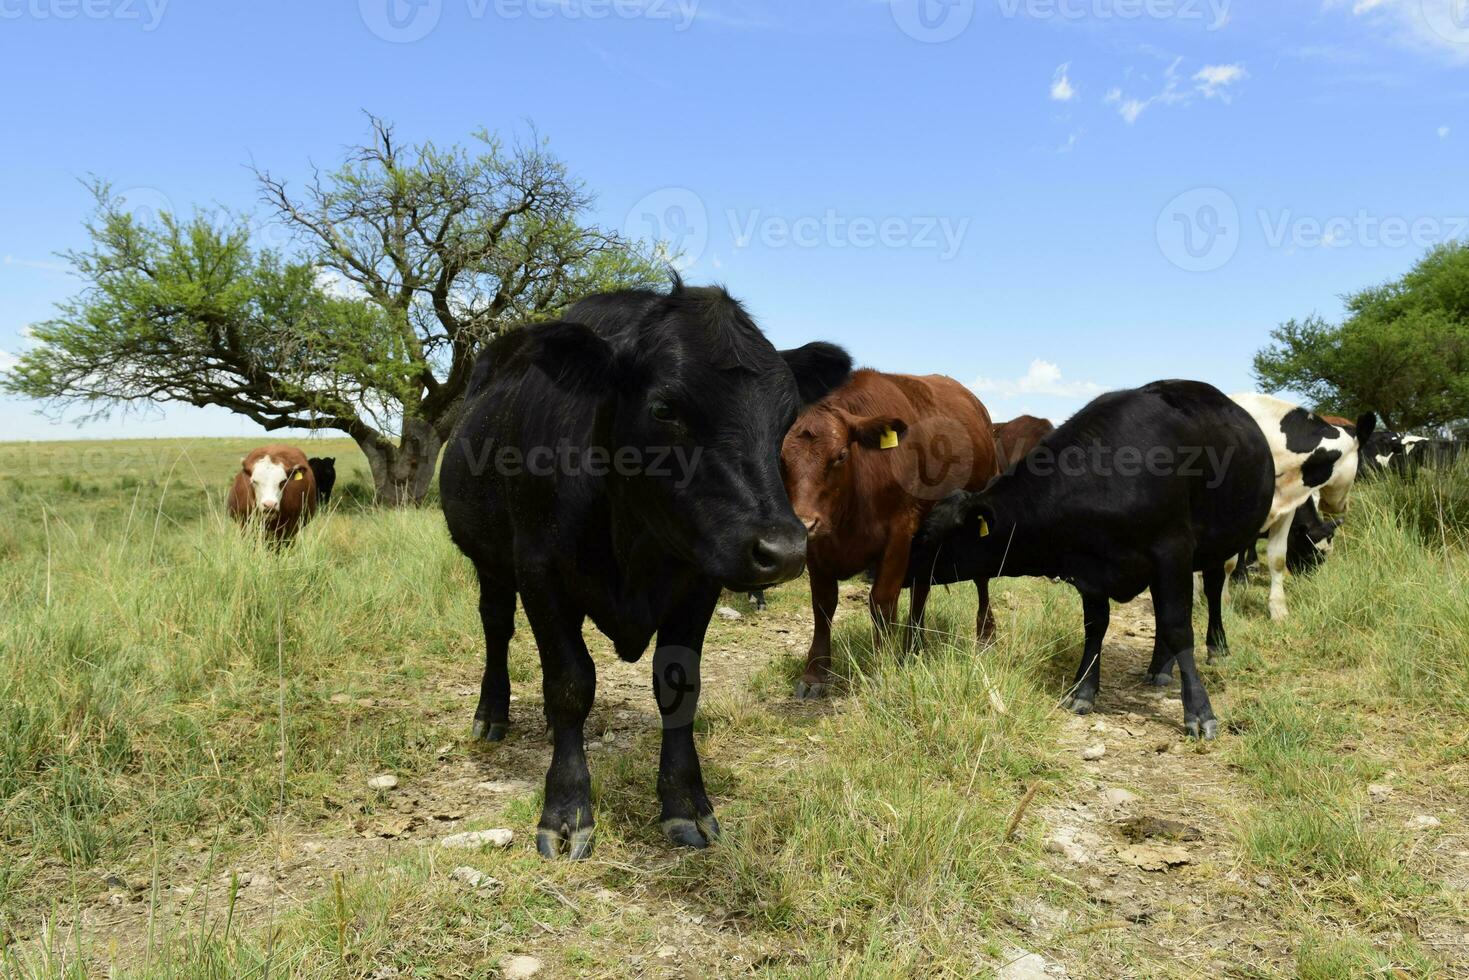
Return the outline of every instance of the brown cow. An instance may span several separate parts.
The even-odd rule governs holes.
[[[1008,470],[1014,466],[1034,449],[1046,435],[1054,431],[1054,425],[1048,420],[1028,415],[1023,415],[1006,422],[996,424],[992,427],[1001,469]]]
[[[289,541],[312,516],[317,506],[317,487],[313,472],[304,453],[289,445],[268,445],[254,450],[245,457],[228,496],[228,512],[242,526],[254,518],[259,518],[266,532],[278,542]]]
[[[849,382],[803,412],[785,437],[781,453],[784,482],[795,512],[808,528],[807,558],[815,623],[806,670],[795,691],[798,698],[824,697],[830,682],[830,632],[837,605],[839,581],[876,567],[869,605],[879,639],[895,620],[913,536],[935,503],[958,489],[981,489],[998,471],[990,417],[978,399],[957,381],[943,376],[918,377],[858,370]],[[913,631],[921,629],[929,585],[913,587],[910,620]],[[981,638],[992,634],[986,581],[977,581],[980,603],[977,626]]]

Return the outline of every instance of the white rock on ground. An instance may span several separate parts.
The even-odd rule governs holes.
[[[493,829],[481,831],[459,833],[443,838],[440,845],[447,849],[476,849],[486,846],[493,846],[503,848],[510,846],[513,840],[513,832],[508,829]]]
[[[1424,814],[1415,816],[1409,819],[1406,824],[1411,829],[1418,829],[1423,830],[1436,828],[1441,825],[1441,821],[1437,818],[1431,815]]]
[[[477,890],[489,890],[499,888],[502,884],[499,880],[484,872],[471,867],[461,866],[454,869],[449,875],[450,879]]]
[[[719,606],[716,611],[717,615],[724,619],[733,621],[742,619],[743,617],[739,611],[727,606]]]
[[[1047,838],[1044,845],[1047,851],[1062,854],[1074,864],[1082,865],[1091,862],[1091,850],[1099,841],[1094,835],[1073,827],[1059,826]]]
[[[368,781],[368,787],[375,790],[385,791],[396,789],[399,784],[399,780],[395,775],[389,774],[384,774],[373,778]]]
[[[1018,949],[1011,949],[1006,952],[1006,961],[998,970],[996,974],[998,980],[1051,980],[1056,977],[1067,977],[1064,965],[1048,962],[1042,955]]]
[[[1369,795],[1375,800],[1379,801],[1387,798],[1392,795],[1394,790],[1391,785],[1377,783],[1379,784],[1369,784],[1368,789]]]
[[[539,974],[543,968],[540,960],[534,957],[525,955],[509,957],[501,963],[501,975],[507,980],[526,980]]]
[[[1105,798],[1108,803],[1115,806],[1121,806],[1135,802],[1138,798],[1135,794],[1123,788],[1110,788],[1105,791]]]
[[[1101,742],[1088,746],[1082,749],[1080,754],[1082,759],[1086,761],[1095,761],[1100,759],[1105,755],[1106,751],[1105,747]]]

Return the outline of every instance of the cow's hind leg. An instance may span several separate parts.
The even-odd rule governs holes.
[[[1272,620],[1281,621],[1287,618],[1288,612],[1285,595],[1285,582],[1289,533],[1294,513],[1286,513],[1269,530],[1267,546],[1267,561],[1270,578],[1269,610]]]
[[[554,858],[564,853],[573,859],[589,858],[592,849],[594,824],[591,805],[591,784],[584,743],[584,726],[594,700],[596,684],[595,667],[582,638],[583,614],[564,607],[556,598],[556,590],[544,586],[528,589],[523,595],[526,614],[537,642],[543,674],[543,692],[546,717],[551,727],[553,752],[545,783],[545,800],[537,834],[537,849],[543,857]]]
[[[1212,739],[1217,734],[1217,724],[1208,696],[1198,672],[1195,659],[1192,618],[1192,587],[1191,560],[1184,549],[1179,549],[1180,554],[1160,556],[1152,589],[1159,640],[1173,658],[1177,660],[1180,670],[1186,731],[1191,735]]]
[[[992,612],[989,591],[989,579],[980,578],[974,580],[977,592],[978,607],[976,617],[976,638],[982,644],[993,643],[996,630],[994,617]]]
[[[1105,595],[1082,593],[1085,639],[1082,656],[1071,693],[1063,704],[1078,715],[1089,714],[1093,709],[1099,690],[1101,672],[1100,663],[1102,648],[1110,617],[1110,603]]]
[[[474,738],[492,742],[502,741],[508,733],[510,688],[508,669],[508,647],[514,632],[514,618],[516,599],[515,589],[508,578],[494,575],[482,568],[477,568],[480,586],[479,612],[485,637],[486,663],[481,685],[480,697],[475,711],[472,732]]]
[[[1228,645],[1222,618],[1223,598],[1228,579],[1228,567],[1207,568],[1203,573],[1203,580],[1208,609],[1208,622],[1206,640],[1209,662],[1213,662],[1216,657],[1223,658],[1229,655]]]
[[[662,807],[660,823],[667,838],[677,845],[701,849],[719,838],[720,829],[704,786],[693,731],[700,690],[700,668],[703,642],[718,596],[718,588],[685,600],[660,630],[653,668],[653,687],[662,722],[663,733],[657,787]]]

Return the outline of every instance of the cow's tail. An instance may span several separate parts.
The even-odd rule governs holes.
[[[1356,425],[1358,446],[1366,444],[1373,434],[1377,425],[1377,418],[1374,412],[1367,412],[1358,418]]]

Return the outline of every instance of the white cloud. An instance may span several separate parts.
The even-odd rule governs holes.
[[[1061,65],[1057,68],[1053,76],[1050,88],[1050,98],[1054,101],[1066,102],[1074,100],[1077,96],[1077,91],[1070,81],[1068,75],[1070,62]]]
[[[1438,126],[1437,134],[1440,139],[1447,139],[1451,132],[1450,127],[1446,125]]]
[[[1224,65],[1207,65],[1193,76],[1198,91],[1206,98],[1220,98],[1227,102],[1230,97],[1229,88],[1249,75],[1240,64],[1226,64]]]
[[[996,396],[1000,398],[1013,398],[1027,395],[1066,398],[1090,398],[1105,391],[1103,386],[1088,381],[1069,381],[1064,379],[1060,367],[1054,363],[1039,358],[1032,361],[1026,374],[1016,379],[995,379],[980,377],[970,387],[978,393]]]
[[[8,254],[3,257],[3,265],[12,266],[49,272],[59,272],[63,273],[71,271],[71,267],[65,263],[45,260],[38,260],[19,258]]]
[[[1057,153],[1069,153],[1075,148],[1079,141],[1080,137],[1080,132],[1072,132],[1069,136],[1066,142],[1059,147]]]
[[[15,355],[0,349],[0,373],[8,372],[17,366],[19,362],[19,358]]]
[[[1127,97],[1119,86],[1109,89],[1104,99],[1105,104],[1116,105],[1120,116],[1129,124],[1135,123],[1145,110],[1155,105],[1176,106],[1188,106],[1199,96],[1209,99],[1218,99],[1226,103],[1230,101],[1234,87],[1249,75],[1240,64],[1206,65],[1190,77],[1194,88],[1189,88],[1178,72],[1184,58],[1178,56],[1165,68],[1162,89],[1147,98]]]

